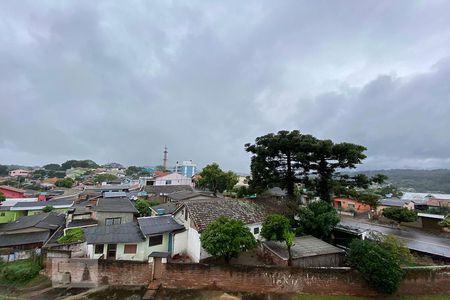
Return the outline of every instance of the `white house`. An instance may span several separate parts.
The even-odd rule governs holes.
[[[158,177],[153,178],[146,181],[146,185],[153,185],[157,186],[170,185],[178,185],[189,186],[193,186],[193,183],[191,178],[182,175],[177,173],[172,173]]]
[[[249,229],[256,239],[259,239],[259,235],[265,215],[260,207],[248,202],[239,200],[224,198],[214,198],[206,197],[204,198],[199,198],[184,201],[173,214],[176,220],[184,225],[187,230],[187,238],[186,253],[194,262],[198,262],[210,256],[201,246],[200,237],[202,232],[207,226],[211,222],[222,216],[242,221]]]
[[[9,176],[14,177],[20,176],[23,177],[28,177],[32,172],[31,170],[21,169],[17,169],[9,171]]]
[[[121,224],[89,227],[84,229],[86,241],[88,245],[88,253],[90,258],[95,259],[103,258],[113,260],[127,260],[146,261],[154,253],[164,253],[168,256],[172,256],[186,252],[186,244],[187,234],[184,226],[180,224],[171,216],[139,217],[137,223],[127,223]]]

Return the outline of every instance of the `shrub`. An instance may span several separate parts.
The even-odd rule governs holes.
[[[66,244],[80,242],[84,241],[84,231],[80,228],[73,228],[75,229],[70,229],[66,231],[66,234],[58,239],[58,243],[62,244]]]
[[[304,233],[313,235],[314,236],[320,238],[328,237],[333,229],[339,222],[340,219],[337,212],[328,202],[322,201],[315,202],[311,203],[306,207],[299,208],[298,218],[299,218],[298,224],[302,229]]]
[[[440,226],[450,228],[450,215],[447,215],[445,219],[440,222],[439,223]]]
[[[382,211],[383,216],[387,218],[395,221],[399,223],[404,222],[412,222],[416,220],[417,220],[417,212],[414,211],[407,208],[390,207],[383,209],[383,213]]]
[[[50,205],[45,206],[42,210],[42,211],[46,213],[49,212],[53,211],[54,207]]]
[[[355,240],[350,243],[349,260],[351,264],[358,270],[372,287],[379,292],[385,294],[392,294],[397,290],[403,276],[403,271],[401,267],[399,258],[397,254],[382,246],[377,242],[365,240]]]
[[[34,261],[30,260],[22,260],[14,262],[3,264],[3,265],[0,271],[0,280],[10,283],[17,283],[15,282],[23,283],[29,281],[38,275],[41,268],[40,264]]]
[[[70,188],[73,186],[74,182],[75,181],[71,178],[69,177],[65,177],[67,178],[59,179],[55,182],[55,186],[59,187],[63,187]]]

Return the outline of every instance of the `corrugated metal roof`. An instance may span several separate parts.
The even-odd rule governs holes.
[[[0,235],[0,247],[5,247],[21,245],[39,243],[43,243],[48,239],[50,235],[50,231],[43,231],[41,232],[24,233],[14,234],[6,234]]]
[[[86,242],[89,244],[105,244],[112,243],[110,244],[123,243],[138,243],[144,241],[145,239],[139,227],[136,223],[126,223],[122,224],[106,226],[97,226],[84,228]]]
[[[141,230],[144,235],[150,235],[168,232],[171,232],[184,229],[184,226],[180,224],[171,216],[155,216],[153,217],[146,217],[138,218],[138,223]]]

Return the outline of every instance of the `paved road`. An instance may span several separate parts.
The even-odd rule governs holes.
[[[349,226],[354,228],[375,230],[384,234],[394,235],[404,242],[409,249],[450,258],[450,239],[429,234],[419,230],[411,228],[406,228],[402,227],[401,229],[377,225],[375,224],[362,222],[356,219],[342,218],[340,224],[344,226]]]

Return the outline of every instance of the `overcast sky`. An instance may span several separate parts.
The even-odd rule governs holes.
[[[364,169],[397,168],[450,168],[450,1],[359,1],[151,1],[5,1],[0,2],[0,164],[18,164],[39,165],[71,159],[93,159],[99,163],[118,162],[127,165],[161,165],[164,144],[169,148],[169,163],[190,159],[202,166],[215,160],[225,169],[247,172],[249,168],[249,155],[242,146],[261,135],[284,129],[296,129],[319,137],[362,144],[368,148]]]

